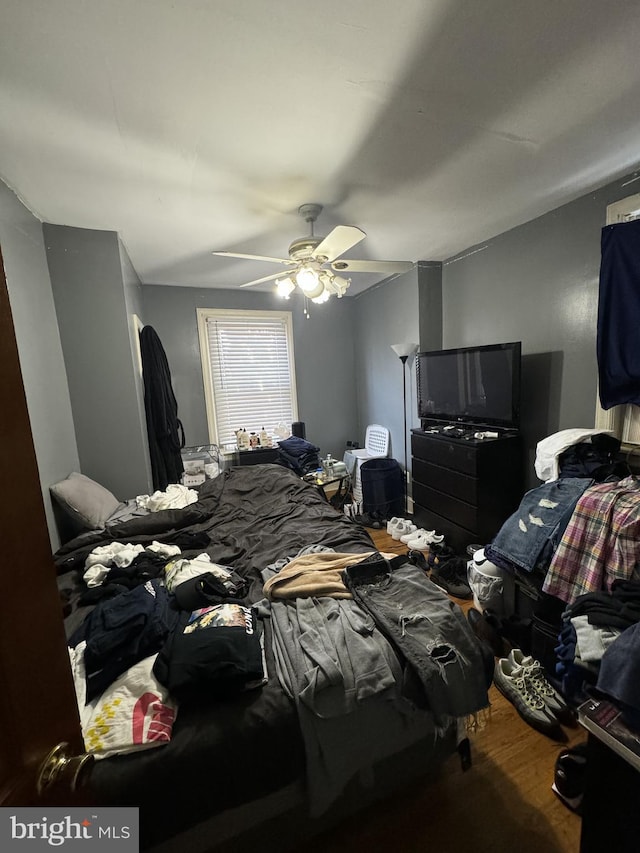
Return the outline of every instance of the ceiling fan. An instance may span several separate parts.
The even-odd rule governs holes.
[[[314,223],[323,209],[321,204],[309,203],[299,206],[298,213],[310,225],[310,235],[296,238],[289,246],[287,259],[223,251],[213,252],[214,255],[276,263],[289,267],[282,271],[247,282],[239,287],[247,287],[274,280],[278,294],[287,298],[298,286],[306,297],[317,303],[325,302],[333,295],[342,298],[351,281],[340,273],[381,273],[387,275],[403,273],[414,267],[411,262],[393,261],[377,261],[340,259],[342,255],[365,238],[366,234],[359,227],[338,225],[325,237],[314,236]]]

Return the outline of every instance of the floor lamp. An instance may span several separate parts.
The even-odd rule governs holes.
[[[407,465],[407,427],[406,404],[406,367],[407,359],[418,351],[418,345],[414,343],[401,343],[392,345],[391,347],[401,361],[403,366],[403,423],[404,445],[404,483],[405,505],[405,512],[408,513]]]

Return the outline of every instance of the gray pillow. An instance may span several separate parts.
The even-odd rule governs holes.
[[[103,529],[107,520],[121,504],[110,491],[91,479],[79,473],[73,472],[64,480],[50,486],[50,492],[67,513],[82,527],[90,530]]]

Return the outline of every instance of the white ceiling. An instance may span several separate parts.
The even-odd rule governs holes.
[[[628,0],[322,0],[0,0],[0,175],[43,221],[118,232],[143,283],[227,287],[278,271],[272,264],[213,257],[213,249],[283,257],[291,240],[309,232],[296,210],[305,201],[325,204],[315,232],[324,235],[336,224],[359,225],[368,235],[348,257],[393,260],[442,260],[633,170],[640,161],[640,2]],[[376,282],[376,276],[354,274],[351,295]]]

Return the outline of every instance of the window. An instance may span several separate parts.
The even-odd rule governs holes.
[[[623,444],[632,445],[640,445],[640,407],[632,404],[616,406],[607,410],[601,408],[597,393],[595,424],[595,428],[613,430],[616,436],[622,440]],[[636,194],[607,206],[606,225],[634,220],[640,217],[640,194]]]
[[[280,422],[288,426],[297,419],[291,312],[198,309],[198,326],[210,441],[222,447],[236,444],[235,431],[243,428],[249,432],[258,432],[264,427],[271,434]]]

